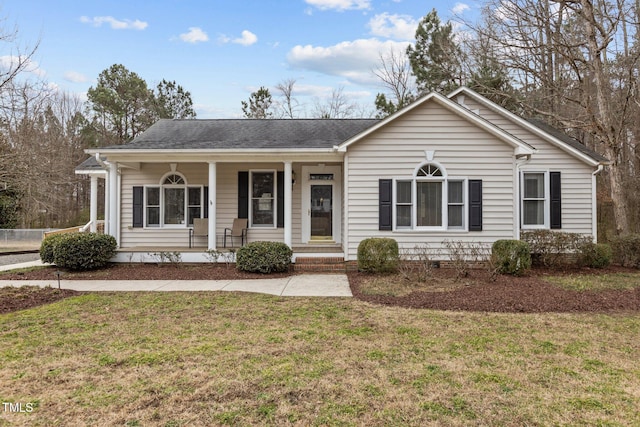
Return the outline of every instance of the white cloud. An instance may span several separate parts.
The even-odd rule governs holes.
[[[306,3],[317,8],[321,10],[335,10],[339,11],[350,10],[356,10],[369,9],[371,8],[371,4],[370,0],[305,0]]]
[[[36,76],[41,77],[45,76],[46,72],[40,68],[38,63],[24,56],[6,55],[0,57],[0,69],[4,70],[4,71],[17,69],[17,67],[21,67],[24,72],[30,73]]]
[[[382,42],[376,38],[343,42],[333,46],[324,47],[308,45],[304,46],[299,45],[294,47],[287,55],[287,60],[291,67],[313,71],[328,75],[342,77],[353,83],[362,84],[371,84],[379,81],[372,71],[378,68],[380,64],[380,56],[385,54],[392,50],[396,51],[400,49],[404,51],[409,42],[396,42],[389,40]]]
[[[120,30],[124,29],[143,30],[148,26],[148,23],[137,19],[133,21],[128,19],[118,20],[110,16],[100,16],[91,18],[86,16],[81,16],[79,20],[83,23],[90,24],[96,27],[100,27],[103,24],[108,24],[113,29]]]
[[[70,82],[77,83],[83,83],[88,81],[88,78],[82,74],[74,71],[68,71],[64,73],[64,79]]]
[[[182,41],[189,43],[193,43],[194,44],[200,42],[205,42],[209,40],[208,35],[201,28],[197,27],[189,27],[189,31],[186,33],[180,34],[179,37]]]
[[[466,4],[458,2],[458,3],[455,4],[452,10],[453,13],[457,15],[457,14],[461,14],[466,11],[470,9],[470,6]]]
[[[402,40],[412,40],[415,36],[415,32],[418,26],[418,21],[407,15],[392,15],[387,13],[383,13],[373,17],[368,24],[372,35]]]
[[[245,46],[249,46],[257,42],[258,39],[256,35],[251,32],[247,30],[243,30],[240,38],[233,39],[233,43],[240,44]]]

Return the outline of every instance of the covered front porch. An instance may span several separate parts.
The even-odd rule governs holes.
[[[115,262],[154,262],[152,254],[167,253],[180,253],[182,262],[211,262],[210,253],[216,251],[222,254],[234,253],[242,243],[239,238],[229,239],[228,234],[236,218],[246,218],[246,243],[259,240],[280,241],[294,249],[294,259],[316,257],[344,258],[343,241],[342,181],[343,167],[339,153],[324,154],[312,156],[272,156],[235,156],[203,161],[192,156],[172,156],[172,162],[146,155],[146,162],[119,161],[117,157],[101,160],[107,191],[105,232],[114,236],[119,244]],[[193,233],[195,221],[206,221],[206,232]],[[97,223],[97,209],[91,208],[91,223]]]

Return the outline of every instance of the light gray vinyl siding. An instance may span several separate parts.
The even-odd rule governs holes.
[[[391,237],[398,241],[401,248],[410,249],[416,245],[427,243],[432,247],[440,246],[444,239],[490,243],[498,239],[515,238],[514,209],[514,189],[513,180],[515,171],[513,147],[472,124],[465,119],[435,103],[431,102],[401,116],[348,148],[349,155],[348,175],[349,212],[348,225],[349,235],[347,251],[350,259],[356,259],[358,243],[368,237]],[[427,161],[425,150],[435,151],[434,159],[444,167],[449,177],[460,177],[468,179],[481,179],[483,183],[483,232],[452,231],[378,231],[378,179],[411,178],[416,167]]]
[[[466,96],[465,103],[471,110],[479,110],[480,115],[520,139],[535,147],[536,152],[529,161],[522,166],[522,170],[561,171],[562,201],[562,231],[587,234],[592,234],[592,222],[594,213],[592,207],[592,174],[595,169],[569,153],[548,141],[536,135],[516,122],[511,120],[505,116],[483,106]]]

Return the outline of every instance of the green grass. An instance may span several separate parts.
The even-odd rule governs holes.
[[[353,299],[281,298],[264,295],[224,293],[118,293],[110,294],[87,294],[33,309],[0,316],[0,401],[38,404],[30,414],[0,413],[0,425],[149,425],[172,426],[201,425],[319,425],[416,426],[599,425],[617,426],[640,425],[640,378],[638,337],[640,333],[640,314],[537,314],[533,315],[444,312],[376,306]]]
[[[610,273],[612,274],[555,276],[544,278],[549,282],[565,289],[577,291],[591,291],[614,290],[631,290],[640,287],[640,273]]]

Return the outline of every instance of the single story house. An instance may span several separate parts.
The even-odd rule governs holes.
[[[553,229],[596,236],[596,175],[608,161],[569,137],[537,121],[523,119],[463,86],[446,97],[432,92],[385,119],[160,120],[128,144],[85,150],[93,156],[77,168],[77,172],[92,176],[91,227],[97,222],[97,179],[105,179],[105,231],[118,239],[118,261],[144,261],[148,254],[161,251],[180,251],[185,261],[206,261],[206,249],[225,249],[225,231],[238,218],[247,219],[247,241],[267,240],[284,242],[294,249],[294,257],[332,257],[351,261],[356,260],[358,244],[367,237],[391,237],[404,249],[425,243],[436,248],[445,240],[490,244],[499,239],[518,239],[522,229]],[[195,222],[207,218],[204,235],[190,235]]]

